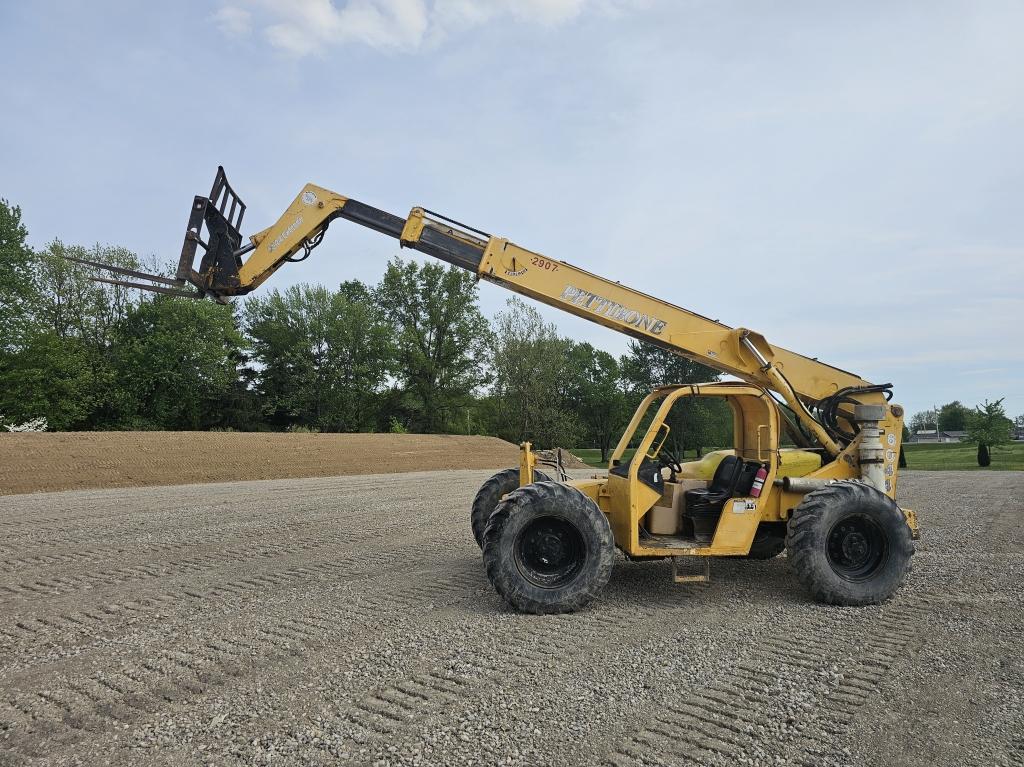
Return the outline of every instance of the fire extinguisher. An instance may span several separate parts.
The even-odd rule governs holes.
[[[764,486],[768,473],[764,464],[761,464],[755,475],[753,483],[750,492],[750,497],[758,498],[760,495]]]

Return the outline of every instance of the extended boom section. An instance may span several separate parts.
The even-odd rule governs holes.
[[[816,403],[844,389],[869,387],[870,383],[852,373],[787,350],[768,345],[761,336],[741,328],[734,328],[559,260],[531,251],[418,206],[404,218],[311,184],[303,189],[275,224],[253,235],[244,246],[238,229],[246,208],[227,182],[224,172],[220,167],[210,197],[196,197],[186,233],[177,277],[195,285],[203,294],[220,298],[252,292],[285,263],[304,260],[321,241],[331,221],[342,218],[400,240],[400,244],[477,273],[484,279],[628,335],[648,341],[739,378],[774,388],[774,383],[742,339],[746,336],[786,379],[799,397]],[[198,247],[203,251],[198,271],[193,267]]]
[[[397,239],[402,247],[411,248],[477,274],[481,278],[622,333],[649,342],[780,395],[808,437],[815,439],[830,456],[838,456],[861,429],[854,410],[856,405],[884,405],[890,395],[888,385],[876,386],[852,373],[768,343],[760,334],[743,328],[734,328],[634,289],[417,206],[404,218],[315,185],[307,184],[273,225],[252,235],[243,243],[241,228],[246,206],[230,185],[223,168],[219,167],[209,196],[195,196],[174,281],[151,275],[154,285],[131,285],[176,295],[187,295],[180,289],[190,284],[196,288],[195,297],[210,297],[221,302],[256,289],[284,264],[305,260],[322,241],[331,223],[341,218]],[[884,408],[885,417],[878,426],[889,433],[899,426],[891,408]],[[829,423],[810,411],[811,407],[830,414]]]

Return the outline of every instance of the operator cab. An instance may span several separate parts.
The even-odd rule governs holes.
[[[658,436],[642,456],[636,471],[637,484],[644,486],[643,496],[654,501],[645,511],[638,509],[637,538],[638,554],[648,549],[727,549],[746,549],[755,531],[760,510],[758,502],[764,482],[779,467],[777,405],[764,392],[746,384],[726,382],[702,385],[664,387],[651,395],[643,415],[638,411],[633,433],[641,444],[647,438],[640,435],[655,430]],[[716,448],[696,460],[681,462],[669,445],[669,435],[679,449],[697,444],[685,430],[701,425],[695,416],[710,411],[718,415],[706,420],[700,433]],[[614,460],[608,477],[627,478],[633,469],[632,460]],[[708,431],[707,420],[718,422],[724,426]]]

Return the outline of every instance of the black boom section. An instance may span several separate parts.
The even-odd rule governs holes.
[[[418,241],[408,246],[424,253],[465,269],[476,272],[483,257],[483,249],[428,226],[423,229]],[[406,219],[349,198],[338,213],[338,216],[400,240]]]
[[[418,242],[412,246],[422,252],[473,272],[477,272],[483,256],[483,248],[467,243],[430,227],[424,227]]]
[[[399,239],[405,223],[405,219],[349,198],[338,213],[339,216],[379,232]]]

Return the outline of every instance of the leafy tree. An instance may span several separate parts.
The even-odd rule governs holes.
[[[917,433],[923,431],[935,430],[937,425],[936,410],[926,410],[914,414],[910,420],[910,428],[913,433]]]
[[[142,301],[140,291],[92,281],[91,277],[104,275],[93,268],[67,260],[71,257],[131,268],[139,268],[138,257],[123,248],[97,245],[89,249],[78,246],[66,246],[57,239],[37,254],[37,292],[34,309],[34,331],[52,334],[62,339],[80,340],[84,356],[81,363],[89,368],[83,379],[89,381],[90,389],[86,394],[92,412],[82,428],[100,428],[120,425],[124,420],[124,397],[112,353],[116,329]]]
[[[205,301],[159,296],[135,306],[117,328],[115,353],[116,367],[124,398],[123,407],[126,419],[134,426],[195,430],[207,427],[218,418],[218,403],[236,380],[242,340],[231,308]]]
[[[965,406],[958,400],[943,405],[939,410],[937,421],[939,429],[943,431],[966,431],[968,426],[968,422],[970,415],[970,409]]]
[[[81,267],[64,257],[71,256],[132,267],[137,266],[137,258],[123,249],[98,246],[91,249],[66,246],[55,240],[41,251],[32,254],[31,292],[23,292],[18,308],[22,320],[16,333],[16,342],[0,360],[0,376],[4,383],[0,397],[0,408],[10,413],[21,412],[30,417],[45,417],[53,429],[90,429],[114,424],[120,421],[118,376],[111,360],[113,329],[140,300],[125,288],[94,283],[87,278],[96,270]]]
[[[1005,398],[1001,398],[991,403],[986,399],[983,405],[977,406],[969,419],[968,426],[968,439],[979,444],[978,461],[980,466],[987,466],[990,461],[989,454],[990,450],[1010,442],[1010,430],[1012,423],[1006,415],[1002,402]]]
[[[720,376],[712,369],[654,345],[644,342],[631,341],[627,353],[620,362],[623,380],[630,403],[635,407],[654,387],[665,384],[696,383],[716,381]],[[717,399],[693,397],[684,397],[676,403],[665,422],[670,426],[669,441],[671,448],[680,456],[688,449],[696,450],[699,454],[705,446],[721,447],[732,443],[731,413],[726,402]]]
[[[681,410],[680,417],[683,434],[679,441],[685,450],[694,450],[699,457],[705,448],[721,448],[733,445],[733,420],[732,411],[725,399],[720,397],[695,397],[682,399],[673,410]]]
[[[321,286],[297,285],[282,292],[275,290],[264,299],[249,299],[245,309],[245,325],[251,340],[254,360],[260,365],[258,390],[265,399],[265,410],[278,425],[306,425],[325,431],[356,431],[376,424],[382,387],[393,366],[394,350],[388,325],[379,318],[381,314],[369,289],[360,282],[345,282],[335,294]]]
[[[491,425],[497,435],[516,444],[529,439],[538,447],[546,448],[576,444],[583,431],[577,412],[569,411],[566,392],[576,384],[566,382],[570,377],[572,343],[558,336],[554,325],[545,323],[537,310],[517,298],[507,301],[507,309],[495,316],[491,356],[494,379],[489,401]]]
[[[629,417],[626,396],[621,386],[621,375],[619,363],[611,354],[597,349],[588,343],[572,344],[568,360],[571,375],[570,379],[569,406],[578,416],[585,443],[600,448],[602,462],[607,461],[609,453],[619,437]]]
[[[13,352],[23,341],[30,324],[30,308],[36,291],[33,277],[34,254],[27,244],[27,230],[22,222],[20,208],[9,204],[7,200],[0,199],[0,354]]]
[[[630,340],[627,353],[621,360],[621,366],[623,381],[630,396],[638,400],[645,396],[655,387],[668,384],[695,383],[717,381],[719,376],[716,371],[658,346],[642,341]]]
[[[98,348],[109,347],[113,329],[141,300],[138,291],[120,286],[94,282],[91,277],[106,275],[93,268],[69,261],[69,257],[89,260],[138,270],[140,265],[137,256],[122,248],[97,245],[90,249],[77,246],[67,246],[56,239],[38,254],[37,273],[37,291],[34,309],[36,326],[53,332],[63,338],[76,337]]]
[[[0,365],[0,410],[10,422],[18,423],[41,417],[46,418],[50,431],[94,429],[93,416],[96,407],[95,396],[99,387],[94,379],[93,352],[82,339],[71,337],[64,338],[52,332],[44,331],[31,334],[16,353],[7,356]]]
[[[472,399],[473,392],[488,380],[485,365],[489,342],[489,325],[477,306],[477,289],[474,276],[456,267],[446,268],[438,264],[428,263],[421,266],[412,261],[394,260],[389,263],[383,279],[376,292],[381,311],[392,323],[397,344],[397,376],[404,395],[404,405],[413,431],[442,432],[459,420],[459,413]]]
[[[258,371],[250,365],[251,359],[243,347],[232,356],[237,356],[237,373],[228,386],[218,393],[211,405],[211,412],[203,428],[250,432],[263,430],[265,426],[262,408],[262,401],[257,390]],[[236,316],[236,326],[240,325],[240,319]]]

